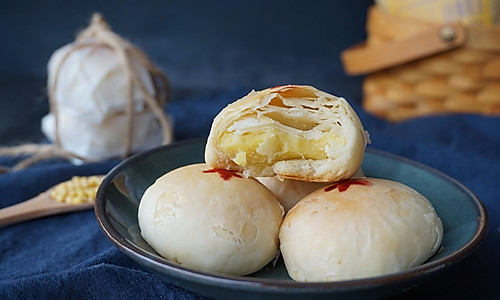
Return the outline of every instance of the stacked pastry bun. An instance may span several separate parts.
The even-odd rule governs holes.
[[[255,272],[274,259],[280,250],[290,277],[298,281],[336,281],[377,276],[400,271],[422,263],[436,252],[441,242],[443,230],[441,222],[430,202],[418,192],[403,184],[391,181],[364,177],[360,169],[369,138],[358,117],[347,101],[309,86],[285,85],[251,93],[225,107],[213,121],[205,149],[205,164],[188,166],[169,172],[155,182],[145,193],[140,204],[138,217],[143,237],[160,255],[184,265],[202,270],[241,275]]]
[[[240,171],[246,176],[264,177],[277,175],[282,178],[287,178],[313,182],[329,182],[349,178],[354,175],[362,163],[367,137],[359,118],[345,99],[336,97],[308,86],[297,86],[287,85],[251,93],[223,109],[214,119],[206,147],[205,160],[210,165]]]

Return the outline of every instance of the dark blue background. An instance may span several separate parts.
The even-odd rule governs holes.
[[[449,298],[454,299],[499,299],[500,265],[500,204],[500,118],[463,115],[447,115],[417,119],[395,124],[378,119],[364,112],[360,106],[362,77],[345,77],[339,59],[339,51],[364,39],[365,13],[371,1],[223,1],[129,1],[25,1],[3,0],[0,12],[0,145],[15,145],[27,142],[43,142],[45,138],[40,131],[40,118],[48,112],[46,92],[46,63],[53,51],[74,39],[75,35],[86,26],[92,13],[96,11],[103,13],[115,31],[145,51],[153,62],[167,73],[172,85],[172,94],[166,110],[174,119],[176,140],[207,136],[212,118],[226,105],[252,90],[290,83],[307,84],[349,99],[372,138],[371,147],[398,154],[431,166],[457,179],[471,189],[485,204],[490,216],[489,232],[481,247],[471,256],[442,276],[393,299]],[[150,298],[173,299],[193,299],[202,298],[167,283],[130,260],[109,242],[99,228],[92,211],[34,220],[0,229],[0,299],[99,298],[133,299]],[[65,162],[54,161],[40,164],[23,171],[0,175],[0,207],[8,206],[34,196],[55,184],[72,176],[106,172],[119,161],[88,164],[77,167]],[[2,157],[0,163],[6,165],[13,164],[13,159]]]
[[[153,62],[165,71],[171,80],[173,89],[172,102],[182,100],[189,95],[238,87],[245,89],[260,89],[282,83],[308,84],[359,100],[360,80],[344,76],[338,56],[341,50],[363,39],[365,14],[370,1],[365,0],[343,5],[324,1],[286,0],[274,1],[234,1],[228,0],[206,1],[199,0],[167,1],[152,0],[140,1],[122,0],[90,1],[25,1],[3,0],[0,11],[0,38],[1,42],[0,73],[0,109],[3,113],[1,123],[0,140],[18,142],[43,138],[39,133],[39,120],[48,110],[45,92],[46,66],[48,59],[54,50],[73,40],[77,33],[87,25],[93,12],[101,12],[115,31],[145,51]],[[11,121],[19,118],[34,119],[24,124],[15,124]]]

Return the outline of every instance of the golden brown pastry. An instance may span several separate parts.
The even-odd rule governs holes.
[[[284,178],[318,182],[330,182],[351,177],[359,168],[363,159],[365,147],[368,140],[367,135],[357,115],[345,99],[331,95],[309,86],[286,85],[259,91],[254,91],[224,108],[214,119],[205,150],[205,159],[207,164],[213,167],[239,171],[248,177],[264,177],[277,175]]]
[[[286,216],[280,231],[281,252],[289,275],[296,281],[332,281],[356,279],[382,275],[401,271],[423,263],[438,250],[443,236],[442,224],[430,201],[416,191],[405,185],[394,181],[370,178],[360,178],[335,183],[311,193],[291,209]]]

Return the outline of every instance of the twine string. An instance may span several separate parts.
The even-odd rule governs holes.
[[[167,97],[170,91],[169,82],[166,75],[155,66],[151,62],[143,52],[110,30],[110,27],[101,14],[95,13],[92,17],[90,25],[79,34],[70,48],[62,57],[55,70],[53,82],[49,83],[48,95],[50,108],[50,113],[54,115],[55,125],[54,144],[27,144],[19,146],[0,148],[0,156],[28,156],[12,167],[0,167],[0,173],[23,169],[44,160],[59,158],[68,160],[77,159],[84,162],[97,161],[80,157],[63,149],[60,134],[60,120],[56,90],[58,86],[62,68],[72,54],[76,51],[86,47],[105,47],[114,51],[122,65],[127,82],[126,101],[126,119],[127,123],[125,141],[122,157],[128,157],[132,151],[134,112],[134,88],[138,88],[142,95],[147,106],[152,112],[159,123],[162,130],[163,145],[171,141],[171,127],[163,108],[167,101]],[[154,95],[148,91],[144,83],[135,71],[132,62],[132,57],[140,62],[149,72],[154,88]]]

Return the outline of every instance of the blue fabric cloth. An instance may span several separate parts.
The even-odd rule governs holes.
[[[0,299],[205,299],[200,296],[172,285],[139,265],[119,251],[102,233],[92,212],[87,211],[43,218],[6,227],[0,229]],[[500,254],[498,250],[500,243],[500,206],[498,201],[500,170],[500,118],[454,115],[422,118],[394,124],[378,119],[365,113],[356,102],[352,102],[354,107],[371,136],[372,142],[371,147],[397,154],[431,166],[455,178],[476,193],[486,206],[490,216],[489,231],[483,243],[478,250],[444,275],[393,299],[431,299],[440,298],[463,299],[493,299],[500,296],[498,285],[500,277]],[[0,206],[4,207],[24,200],[73,175],[86,175],[106,172],[119,162],[115,161],[74,166],[68,163],[55,161],[34,166],[26,170],[0,175]],[[174,117],[175,135],[179,140],[206,136],[213,117],[228,103],[246,94],[249,90],[233,88],[222,92],[201,94],[170,105],[168,111]],[[4,157],[2,163],[9,163]]]

